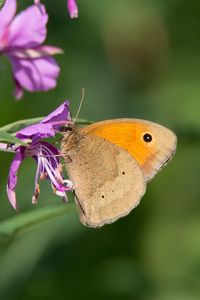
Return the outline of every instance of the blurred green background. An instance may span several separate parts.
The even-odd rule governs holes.
[[[80,88],[85,87],[85,98],[79,117],[91,120],[99,120],[123,117],[135,117],[154,121],[173,129],[178,135],[178,148],[174,159],[151,182],[139,206],[125,218],[99,229],[86,228],[79,221],[77,212],[73,204],[66,213],[29,227],[9,239],[2,239],[0,245],[0,299],[105,299],[200,300],[200,153],[200,116],[200,2],[196,0],[124,0],[78,1],[80,17],[76,20],[69,20],[66,9],[66,0],[62,1],[43,1],[46,5],[49,13],[48,36],[46,43],[58,46],[65,50],[65,54],[56,58],[62,68],[56,89],[46,93],[26,93],[22,101],[16,102],[12,96],[13,86],[10,65],[4,57],[0,57],[0,87],[1,95],[0,126],[21,119],[46,115],[67,98],[71,100],[71,110],[75,116],[80,100]],[[57,207],[63,206],[58,197],[54,196],[48,183],[41,183],[41,197],[37,206],[31,205],[31,199],[36,165],[32,159],[27,159],[20,168],[17,196],[21,214],[29,211],[35,213],[57,203]],[[0,191],[0,221],[16,215],[7,200],[5,187],[12,154],[0,153]],[[20,1],[20,9],[32,3],[31,1]]]

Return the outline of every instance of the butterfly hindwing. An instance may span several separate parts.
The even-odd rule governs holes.
[[[128,152],[116,145],[100,137],[89,134],[81,136],[80,132],[75,131],[73,136],[69,139],[67,147],[63,146],[64,151],[70,158],[70,162],[66,162],[66,166],[70,180],[73,182],[76,197],[76,201],[79,211],[81,222],[89,226],[98,227],[108,223],[112,223],[117,219],[126,215],[138,204],[145,191],[145,182],[140,168],[138,164]]]

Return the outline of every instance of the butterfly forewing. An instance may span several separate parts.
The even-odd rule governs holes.
[[[91,134],[101,137],[122,148],[131,154],[133,158],[137,161],[142,171],[144,177],[146,181],[148,181],[153,178],[154,175],[168,162],[175,152],[177,140],[176,135],[172,131],[165,127],[155,123],[148,121],[137,119],[114,119],[116,120],[111,120],[94,123],[81,129],[81,130],[84,135]]]

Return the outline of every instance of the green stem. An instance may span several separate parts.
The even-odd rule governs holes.
[[[69,204],[65,204],[53,205],[41,208],[36,209],[16,215],[4,221],[0,222],[0,243],[9,241],[23,233],[29,231],[40,224],[54,218],[68,213],[73,211],[75,208],[74,202]]]

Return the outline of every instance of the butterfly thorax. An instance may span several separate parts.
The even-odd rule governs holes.
[[[70,150],[78,148],[78,147],[80,140],[84,138],[82,134],[80,134],[79,129],[80,128],[73,124],[66,127],[64,136],[61,142],[62,153],[67,155]]]

